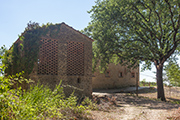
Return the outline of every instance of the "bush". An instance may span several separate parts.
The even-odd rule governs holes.
[[[38,84],[36,85],[32,85],[29,90],[24,90],[20,87],[19,87],[15,89],[11,89],[12,83],[10,79],[6,79],[1,77],[0,80],[0,94],[1,92],[0,99],[0,116],[2,120],[17,119],[51,119],[49,118],[56,119],[82,119],[87,116],[86,115],[86,110],[89,109],[93,109],[92,104],[90,100],[88,100],[89,105],[85,105],[87,106],[77,104],[77,97],[72,93],[67,99],[64,94],[63,89],[61,86],[61,82],[56,86],[54,90],[52,90],[46,86]]]

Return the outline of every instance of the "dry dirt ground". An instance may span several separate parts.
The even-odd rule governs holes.
[[[170,119],[175,120],[172,116],[179,115],[180,113],[177,113],[177,111],[180,106],[180,104],[174,104],[170,102],[163,102],[154,98],[156,95],[156,89],[151,89],[147,90],[143,90],[139,91],[140,93],[138,98],[134,94],[130,93],[92,93],[94,94],[94,98],[99,104],[99,106],[100,110],[90,111],[91,115],[90,116],[91,119],[98,120],[165,120]],[[180,118],[179,119],[175,119],[180,120]]]
[[[169,101],[175,101],[173,102],[178,101],[179,101],[180,104],[180,87],[164,87],[165,95],[165,96],[168,102]],[[144,89],[139,91],[139,96],[142,96],[152,98],[157,98],[157,92],[156,87],[152,87],[149,89]]]

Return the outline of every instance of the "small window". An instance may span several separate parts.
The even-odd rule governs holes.
[[[131,73],[131,78],[135,78],[135,73]]]
[[[119,77],[123,77],[123,73],[121,72],[119,72]]]
[[[106,77],[110,77],[110,71],[106,71],[105,76]]]
[[[81,83],[81,82],[80,78],[77,78],[77,83]]]

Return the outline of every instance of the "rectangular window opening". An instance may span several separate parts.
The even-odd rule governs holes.
[[[37,62],[38,66],[38,74],[41,75],[56,75],[58,74],[57,70],[58,72],[58,41],[53,39],[42,39],[41,41],[42,43],[39,49],[39,54]]]
[[[123,73],[121,72],[119,72],[119,77],[122,78],[123,77]]]
[[[75,75],[79,75],[83,76],[84,74],[84,43],[79,42],[75,42],[71,41],[72,42],[68,42],[67,45],[67,75],[70,76]]]
[[[135,78],[135,73],[131,73],[131,78]]]
[[[105,77],[110,77],[110,71],[106,71],[105,73]]]

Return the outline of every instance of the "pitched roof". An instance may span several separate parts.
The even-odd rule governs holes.
[[[89,39],[93,42],[94,40],[91,38],[90,38],[84,34],[77,30],[72,27],[71,27],[65,23],[63,22],[59,24],[62,25],[62,24],[66,26],[74,31],[78,32],[80,34]],[[22,43],[22,42],[19,37],[14,43],[14,44],[18,43]],[[24,35],[26,33],[24,32],[20,35]],[[12,47],[11,45],[10,50]],[[51,26],[51,25],[50,24],[50,26]]]
[[[89,39],[93,42],[94,40],[91,38],[90,38],[84,34],[77,30],[76,30],[72,27],[71,27],[65,23],[64,22],[60,23],[62,24],[77,32],[84,36],[85,37]]]

